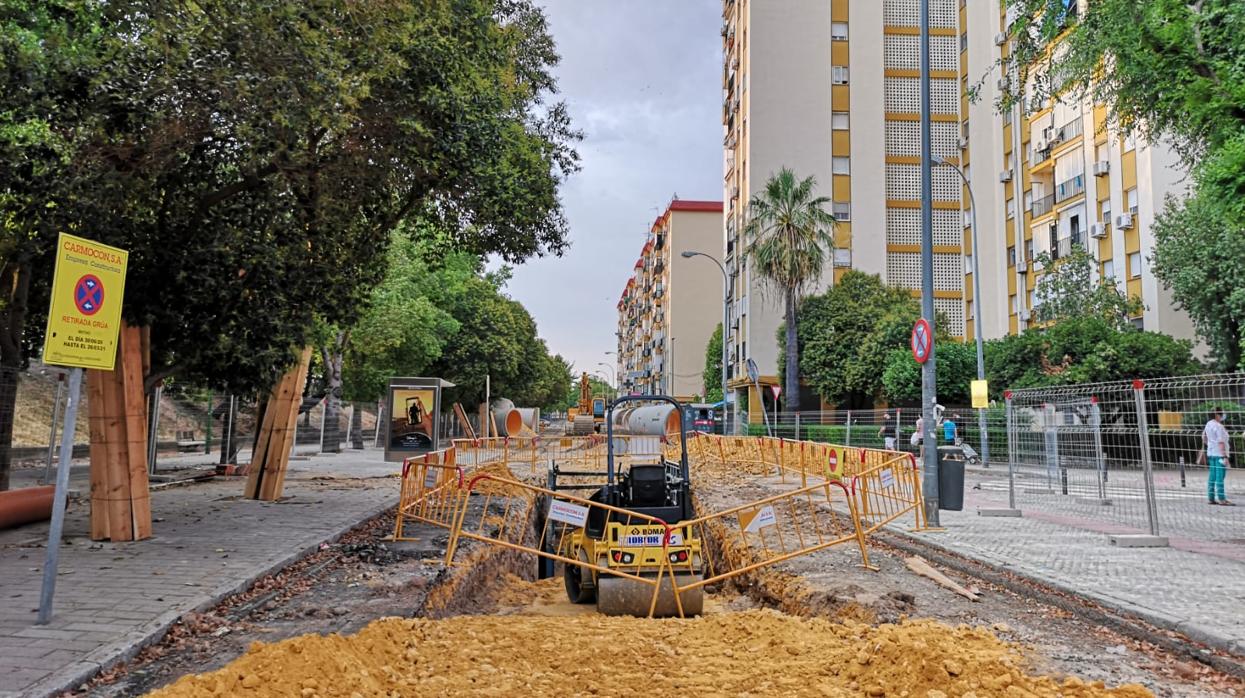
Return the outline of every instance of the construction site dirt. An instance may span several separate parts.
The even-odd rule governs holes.
[[[138,695],[176,682],[182,676],[215,671],[241,657],[253,669],[260,660],[252,643],[268,644],[306,634],[372,638],[407,632],[419,635],[429,647],[454,648],[440,643],[443,634],[516,633],[507,643],[537,627],[553,633],[553,623],[567,623],[566,632],[604,633],[649,642],[659,626],[691,638],[756,626],[757,632],[825,634],[824,622],[854,629],[842,638],[873,643],[910,642],[909,655],[918,657],[940,637],[953,637],[971,657],[955,661],[992,672],[1002,647],[1018,652],[1019,671],[1010,681],[1026,694],[991,688],[997,676],[972,678],[964,685],[945,675],[946,687],[976,685],[975,695],[1108,695],[1092,687],[1138,684],[1161,696],[1245,695],[1245,685],[1234,677],[1090,622],[1067,610],[948,569],[940,571],[976,596],[975,602],[911,570],[911,554],[870,541],[871,570],[864,568],[857,548],[837,546],[775,565],[710,588],[703,621],[597,617],[592,606],[567,602],[560,578],[536,581],[537,563],[530,555],[464,540],[449,571],[443,565],[447,532],[433,527],[407,528],[414,542],[385,541],[393,529],[392,516],[381,516],[207,613],[185,618],[161,642],[89,683],[78,695],[109,696]],[[772,478],[702,478],[698,496],[702,507],[721,509],[790,486]],[[827,695],[927,695],[928,683],[895,681],[864,668],[859,675],[824,684]],[[749,692],[730,678],[732,665],[750,664],[746,650],[733,654],[727,637],[722,647],[681,647],[692,656],[708,651],[722,675],[716,689],[724,695]],[[432,682],[387,686],[398,695],[433,695],[470,690],[443,675]],[[242,695],[283,695],[277,685],[265,686],[262,672],[245,674],[230,667]],[[333,688],[292,683],[296,695],[388,695],[361,690],[353,679]],[[708,686],[666,669],[667,684],[646,687],[648,696],[681,693]],[[366,626],[386,617],[444,619],[455,626]],[[164,696],[212,695],[202,687],[223,686],[227,696],[234,684],[211,684],[205,679],[172,687]],[[515,686],[515,690],[589,692],[588,685],[572,691],[568,680]],[[450,668],[481,659],[477,656],[430,658]],[[754,695],[792,695],[776,684],[750,691]],[[828,652],[848,651],[811,641],[806,649]],[[492,660],[495,671],[506,672],[506,661]],[[944,695],[970,695],[969,691],[946,690]],[[1064,684],[1072,676],[1089,683]],[[1051,677],[1046,684],[1024,677]],[[607,653],[597,651],[597,661],[605,663]],[[465,616],[490,616],[474,622]],[[310,644],[290,651],[311,651]]]

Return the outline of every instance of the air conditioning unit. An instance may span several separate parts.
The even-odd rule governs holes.
[[[1029,322],[1031,318],[1031,313],[1029,309],[1021,309],[1018,314],[1019,318],[1022,322]]]
[[[1101,222],[1097,222],[1090,225],[1089,234],[1091,238],[1102,239],[1107,236],[1107,226]]]
[[[994,42],[996,46],[1004,46],[1008,42],[1009,36],[1007,32],[998,32],[994,38]]]
[[[1138,208],[1135,204],[1129,208],[1130,215],[1134,217],[1138,216]]]
[[[1106,160],[1101,160],[1093,163],[1092,166],[1092,174],[1095,176],[1103,176],[1108,174],[1110,170],[1110,163]]]
[[[1133,214],[1120,214],[1116,216],[1115,223],[1116,228],[1122,230],[1132,229],[1133,225]]]
[[[1012,171],[1009,168],[1008,170],[1004,170],[999,173],[999,181],[1002,183],[1006,183],[1012,181],[1013,175]]]
[[[1028,271],[1028,266],[1026,258],[1020,257],[1017,261],[1016,268],[1019,272],[1024,273]]]
[[[1042,110],[1044,106],[1041,98],[1035,96],[1028,99],[1028,111],[1032,113]]]
[[[1007,92],[1009,88],[1009,83],[1008,78],[1004,77],[998,79],[997,83],[997,87],[998,91],[1003,92]]]

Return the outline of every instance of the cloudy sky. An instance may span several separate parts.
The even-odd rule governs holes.
[[[562,59],[558,72],[561,92],[585,138],[580,147],[582,169],[563,188],[563,198],[570,225],[571,250],[561,258],[540,259],[517,267],[507,292],[530,310],[551,350],[571,360],[579,370],[597,371],[599,362],[614,363],[604,352],[615,350],[616,304],[653,221],[675,193],[682,199],[720,199],[722,146],[720,107],[720,0],[543,0]]]

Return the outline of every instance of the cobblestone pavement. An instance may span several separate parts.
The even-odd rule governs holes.
[[[243,479],[234,478],[152,491],[153,538],[135,543],[92,543],[88,537],[88,508],[83,504],[71,505],[66,521],[53,621],[47,626],[34,626],[48,525],[29,525],[0,533],[0,698],[45,695],[70,687],[102,666],[130,656],[184,613],[205,608],[380,511],[397,503],[399,465],[382,463],[380,451],[347,452],[334,456],[318,456],[291,462],[282,502],[270,503],[242,499]],[[85,493],[87,485],[75,468],[73,486]]]
[[[1006,488],[973,489],[974,484],[993,481],[994,474],[969,473],[963,512],[941,511],[942,532],[910,534],[927,543],[1081,595],[1239,655],[1245,655],[1245,560],[1238,544],[1174,539],[1172,548],[1123,548],[1110,545],[1105,534],[1129,531],[1126,527],[1060,510],[1027,508],[1024,502],[1017,502],[1024,515],[1019,518],[981,517],[976,509],[1001,507],[1007,504]]]

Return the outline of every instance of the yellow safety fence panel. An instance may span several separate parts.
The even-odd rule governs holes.
[[[703,579],[675,585],[679,593],[742,575],[804,555],[811,554],[837,545],[853,543],[858,547],[864,566],[869,567],[867,545],[850,491],[843,482],[824,481],[817,484],[765,498],[701,517],[686,523],[702,541],[715,540],[720,548],[720,556],[706,555],[707,567]],[[691,572],[676,563],[675,573]]]
[[[667,584],[677,596],[672,566],[666,551],[675,528],[660,519],[529,484],[480,473],[467,481],[447,547],[446,566],[451,565],[457,548],[463,540],[473,540],[514,550],[651,586],[653,590],[649,610],[650,617],[654,614],[662,583]],[[660,545],[642,545],[634,548],[639,560],[652,562],[635,569],[640,573],[610,566],[609,560],[591,560],[568,556],[569,537],[588,524],[589,520],[614,522],[629,526],[661,527]],[[531,523],[537,506],[544,506],[544,522],[539,531],[534,531]]]
[[[859,505],[860,517],[865,534],[872,533],[905,515],[912,514],[914,530],[925,529],[923,496],[921,486],[921,474],[915,458],[910,454],[896,454],[892,458],[851,477],[850,487]]]
[[[416,521],[448,529],[452,528],[462,494],[464,472],[456,463],[456,450],[451,448],[407,459],[403,463],[400,496],[395,521],[394,540],[409,540],[404,531],[406,521]]]

